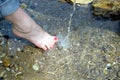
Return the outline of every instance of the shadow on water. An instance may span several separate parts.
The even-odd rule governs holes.
[[[34,6],[34,9],[35,11],[45,15],[49,16],[53,17],[49,20],[46,19],[45,18],[43,19],[44,20],[36,18],[41,22],[36,21],[39,23],[37,24],[45,25],[49,25],[49,27],[53,28],[54,26],[54,28],[58,27],[62,27],[64,28],[68,26],[68,22],[69,22],[70,15],[73,11],[73,6],[69,4],[65,3],[61,3],[57,1],[53,0],[51,1],[47,0],[43,1],[45,0],[37,0],[33,3],[38,3],[37,6]],[[98,28],[102,30],[106,30],[104,29],[109,30],[119,35],[120,27],[120,21],[113,21],[109,19],[105,19],[101,17],[96,17],[92,15],[91,4],[89,5],[76,5],[76,10],[74,14],[72,19],[71,28],[73,30],[77,30],[80,26],[80,29],[89,28],[90,28],[90,27],[94,29],[94,28]],[[33,8],[33,7],[30,6],[35,4],[31,4],[33,2],[31,2],[29,8]],[[42,2],[42,4],[39,4],[39,2]],[[49,17],[48,17],[48,19],[51,18]],[[34,14],[33,16],[35,16]]]

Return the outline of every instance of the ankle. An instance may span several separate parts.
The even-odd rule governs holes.
[[[32,31],[34,27],[34,25],[32,25],[32,24],[28,26],[26,25],[27,26],[23,25],[16,25],[14,24],[12,28],[14,30],[18,31],[18,32],[26,34],[32,32]]]
[[[17,11],[12,14],[5,17],[6,19],[10,21],[14,24],[13,29],[15,29],[15,30],[20,32],[27,33],[31,32],[32,29],[35,24],[36,26],[36,24],[31,17],[24,12],[20,7]]]

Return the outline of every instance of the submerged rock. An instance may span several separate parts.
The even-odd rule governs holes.
[[[26,9],[27,7],[28,6],[24,3],[21,3],[20,6],[22,9]]]
[[[116,19],[120,19],[120,0],[94,0],[92,5],[93,9],[93,14],[97,16],[102,16],[106,18]]]
[[[36,63],[31,67],[36,71],[40,70],[38,69],[40,68],[38,63]]]
[[[5,67],[9,67],[11,65],[11,61],[10,58],[6,57],[3,59],[3,64]]]

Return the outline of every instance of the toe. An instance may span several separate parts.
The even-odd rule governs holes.
[[[47,50],[48,48],[44,45],[41,46],[41,47],[43,50]]]
[[[44,49],[42,50],[47,50],[47,48],[44,44],[41,44],[37,45],[38,47]]]
[[[46,46],[48,50],[52,48],[51,47],[50,44],[46,44]]]
[[[47,49],[49,49],[53,48],[53,47],[55,43],[51,40],[50,39],[47,43],[46,41],[46,45]]]
[[[58,42],[58,37],[57,36],[53,36],[54,41],[55,43]]]

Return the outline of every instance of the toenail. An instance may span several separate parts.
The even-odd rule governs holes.
[[[58,37],[54,37],[54,40],[58,40]]]

